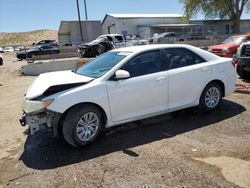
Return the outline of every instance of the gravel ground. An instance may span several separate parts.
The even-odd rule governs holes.
[[[250,187],[250,94],[234,93],[224,99],[219,111],[203,114],[193,109],[189,109],[170,114],[163,115],[140,122],[124,125],[99,136],[94,143],[83,148],[72,148],[64,142],[50,137],[44,132],[31,136],[26,136],[26,127],[19,126],[18,119],[21,114],[21,109],[24,93],[35,77],[20,76],[19,69],[26,62],[14,61],[14,54],[4,54],[4,66],[0,66],[0,178],[0,187],[111,187],[177,187],[181,188],[196,187]]]

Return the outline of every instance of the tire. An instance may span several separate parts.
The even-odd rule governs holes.
[[[85,146],[87,144],[91,143],[98,135],[102,126],[102,117],[101,113],[95,106],[91,105],[79,105],[77,106],[72,108],[66,116],[63,125],[62,129],[64,140],[65,138],[66,142],[75,147],[81,146]]]
[[[237,65],[237,66],[236,70],[238,75],[242,78],[247,78],[247,72],[243,70],[242,66]]]
[[[221,86],[217,83],[215,82],[211,82],[205,87],[200,97],[198,109],[204,112],[208,111],[212,111],[216,110],[219,106],[221,102],[222,98],[222,90]]]
[[[0,65],[3,65],[3,60],[4,59],[0,58]]]

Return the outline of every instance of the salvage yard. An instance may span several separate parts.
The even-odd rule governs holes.
[[[20,76],[20,67],[26,63],[22,61],[16,61],[15,54],[3,54],[4,65],[0,67],[0,174],[0,188],[5,187],[123,187],[199,187],[250,187],[250,95],[245,93],[234,93],[224,99],[222,104],[218,111],[203,114],[194,109],[189,109],[148,119],[141,122],[132,123],[109,131],[99,136],[95,142],[83,148],[73,148],[64,142],[50,137],[44,132],[31,136],[27,136],[27,127],[21,127],[18,120],[21,114],[23,96],[28,87],[36,77]]]

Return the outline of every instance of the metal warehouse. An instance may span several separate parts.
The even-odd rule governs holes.
[[[61,21],[58,33],[58,38],[59,42],[61,45],[66,44],[80,44],[81,42],[81,36],[79,22],[77,21]],[[96,38],[102,34],[101,21],[92,20],[90,21],[81,21],[82,32],[83,38],[83,43],[88,42]]]
[[[182,22],[182,15],[178,14],[107,14],[103,20],[102,23],[102,30],[104,34],[115,33],[120,33],[126,35],[133,35],[138,34],[142,36],[151,36],[154,32],[152,27],[150,26],[154,26],[158,24],[181,24]]]
[[[182,15],[178,14],[106,14],[102,22],[102,30],[103,34],[110,34],[117,33],[127,35],[136,35],[138,34],[143,37],[149,37],[156,33],[173,32],[198,34],[207,31],[213,32],[219,34],[230,34],[232,31],[232,22],[229,20],[191,20],[189,24],[183,24],[182,19]],[[250,19],[240,20],[240,30],[242,33],[246,33],[250,31]]]

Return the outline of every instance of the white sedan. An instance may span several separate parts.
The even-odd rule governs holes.
[[[14,48],[12,47],[5,47],[4,50],[4,52],[14,52]]]
[[[140,46],[117,49],[106,53],[98,57],[89,63],[74,71],[64,71],[41,74],[30,87],[25,95],[24,114],[20,120],[21,124],[30,126],[30,133],[33,134],[39,130],[39,125],[44,124],[53,130],[54,135],[62,135],[67,142],[74,146],[83,146],[93,141],[102,129],[108,128],[113,126],[154,116],[186,108],[196,106],[203,111],[209,111],[217,109],[223,97],[229,94],[235,90],[235,83],[236,75],[235,70],[232,64],[232,59],[222,58],[201,49],[187,45],[149,45],[147,46]]]

